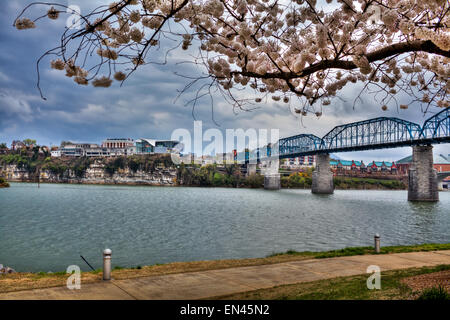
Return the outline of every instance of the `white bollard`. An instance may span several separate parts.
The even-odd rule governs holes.
[[[111,257],[112,251],[109,249],[105,249],[103,252],[103,280],[111,280]]]
[[[380,236],[377,232],[377,234],[375,234],[374,239],[375,252],[378,253],[380,253]]]

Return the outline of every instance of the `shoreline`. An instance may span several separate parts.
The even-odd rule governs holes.
[[[238,186],[236,187],[224,185],[225,186],[209,186],[191,185],[169,184],[140,183],[128,183],[124,182],[114,183],[83,182],[72,182],[68,181],[64,182],[54,182],[43,181],[38,184],[55,184],[79,185],[120,186],[131,186],[154,187],[169,187],[205,188],[215,188],[238,189],[264,189],[264,186],[258,187]],[[335,186],[334,190],[359,190],[382,191],[407,191],[407,188],[384,188],[380,187],[368,188],[343,188],[339,186]],[[282,187],[278,190],[311,190],[310,186],[305,188],[303,187]],[[33,181],[9,180],[10,183],[16,183],[37,184],[39,182]],[[438,190],[441,191],[446,191],[444,190]]]
[[[339,257],[374,255],[386,255],[400,253],[437,251],[442,250],[450,250],[450,243],[430,243],[404,246],[390,246],[382,247],[380,253],[375,253],[374,247],[350,247],[337,250],[313,252],[308,251],[302,252],[298,252],[290,250],[283,253],[275,253],[263,258],[232,259],[222,260],[213,260],[182,262],[175,262],[145,266],[140,266],[125,268],[113,264],[112,277],[117,280],[185,273],[212,270],[219,270],[240,267],[261,266],[296,261],[316,259],[325,259]],[[35,273],[27,272],[20,272],[4,275],[0,275],[0,293],[24,290],[64,286],[69,275],[64,271],[51,273],[39,272]],[[94,271],[85,271],[81,272],[81,278],[83,283],[102,282],[102,270],[98,269]]]

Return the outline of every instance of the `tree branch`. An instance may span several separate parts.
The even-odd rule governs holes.
[[[415,52],[420,51],[439,55],[450,58],[450,51],[445,51],[436,46],[434,43],[429,40],[417,40],[413,41],[409,41],[390,45],[367,54],[366,57],[370,63],[378,61],[396,55],[411,52]],[[358,68],[352,61],[346,60],[323,60],[313,64],[298,73],[290,72],[276,72],[263,74],[259,74],[254,72],[243,71],[239,72],[234,71],[232,74],[240,74],[244,76],[266,79],[276,78],[281,79],[288,79],[301,78],[322,70],[331,69],[337,69],[350,70]]]

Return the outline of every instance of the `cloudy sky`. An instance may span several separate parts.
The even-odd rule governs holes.
[[[45,19],[39,22],[36,29],[18,30],[12,26],[15,17],[30,1],[19,0],[4,2],[0,14],[0,141],[10,144],[13,139],[35,138],[39,144],[58,145],[63,140],[100,143],[104,138],[120,137],[168,139],[176,128],[185,128],[192,131],[194,118],[202,120],[204,129],[209,128],[227,129],[252,128],[279,129],[281,137],[302,133],[311,133],[322,136],[337,125],[382,116],[398,117],[422,124],[431,114],[424,115],[418,105],[411,105],[408,110],[398,110],[394,108],[384,112],[372,96],[363,96],[363,101],[354,104],[355,96],[359,91],[359,85],[347,86],[340,95],[340,99],[334,99],[330,106],[324,107],[323,114],[320,118],[310,115],[301,119],[293,115],[290,107],[283,103],[269,102],[250,112],[233,110],[218,94],[214,96],[214,114],[212,114],[211,100],[207,98],[200,100],[194,111],[191,106],[185,106],[185,102],[190,99],[189,93],[176,100],[178,93],[189,81],[174,72],[192,75],[201,73],[196,66],[178,63],[187,59],[187,54],[180,49],[170,52],[167,65],[145,65],[120,87],[116,81],[110,88],[95,88],[91,86],[78,86],[61,71],[51,70],[49,66],[50,58],[43,60],[40,73],[43,92],[47,100],[42,100],[36,87],[36,61],[44,52],[56,46],[65,25],[65,16],[56,21]],[[394,149],[338,154],[341,158],[360,160],[397,160],[412,153],[409,147]],[[79,5],[83,13],[88,11],[94,2],[70,0],[60,0],[65,5]],[[450,154],[449,144],[434,147],[437,153]],[[46,12],[47,7],[36,7],[29,16],[36,16]],[[154,60],[164,60],[163,53],[154,52]]]

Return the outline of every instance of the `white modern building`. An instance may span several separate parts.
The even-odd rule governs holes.
[[[51,157],[61,157],[61,150],[59,149],[55,150],[52,150],[51,153]]]
[[[163,153],[178,153],[182,150],[183,146],[179,141],[173,140],[160,140],[144,138],[140,138],[135,141],[136,154],[140,154]]]

